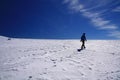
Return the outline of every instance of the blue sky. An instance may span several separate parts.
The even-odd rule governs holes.
[[[0,18],[1,22],[0,23],[0,35],[5,36],[12,37],[25,38],[29,38],[48,39],[79,39],[82,33],[85,32],[88,39],[120,39],[120,0],[2,0],[0,4],[0,11],[1,9]]]

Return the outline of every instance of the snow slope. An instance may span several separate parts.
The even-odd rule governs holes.
[[[77,52],[77,49],[79,49],[81,44],[78,40],[51,40],[23,39],[13,39],[9,40],[8,41],[6,37],[0,37],[0,80],[120,80],[120,41],[118,40],[88,40],[86,43],[86,49],[81,51],[82,52]]]

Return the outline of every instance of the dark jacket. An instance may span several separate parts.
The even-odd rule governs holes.
[[[84,35],[81,36],[81,41],[86,41],[86,36]]]

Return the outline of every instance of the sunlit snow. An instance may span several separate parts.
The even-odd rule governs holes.
[[[120,80],[120,40],[88,40],[86,43],[86,49],[79,52],[76,50],[80,48],[81,42],[78,40],[53,40],[45,39],[47,40],[41,39],[19,39],[11,38],[9,41],[7,37],[4,37],[0,36],[0,80]]]

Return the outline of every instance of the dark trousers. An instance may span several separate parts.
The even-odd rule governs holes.
[[[83,39],[81,49],[87,48],[85,46],[85,41]]]

